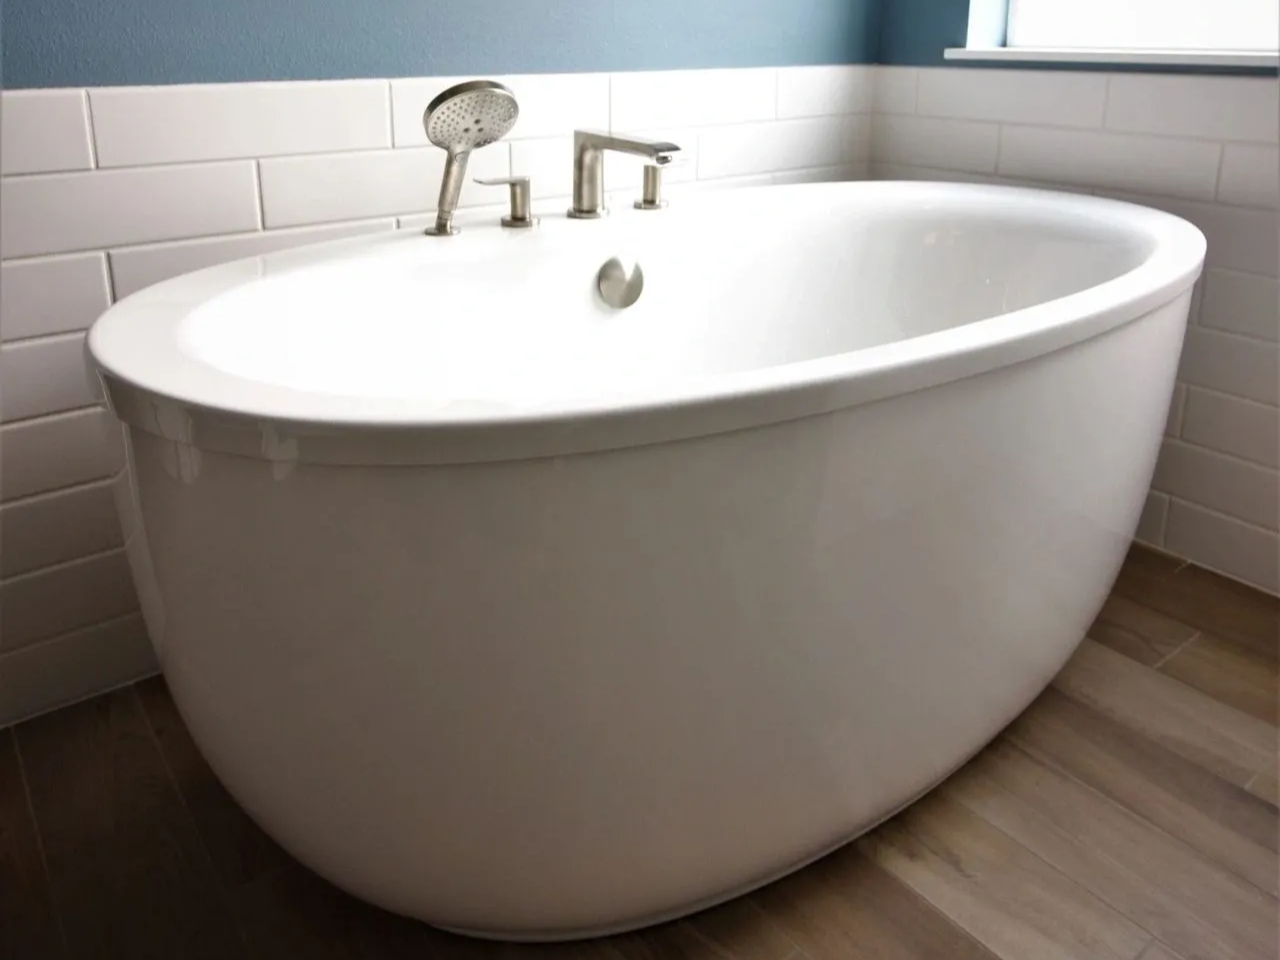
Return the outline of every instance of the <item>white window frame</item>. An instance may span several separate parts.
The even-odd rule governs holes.
[[[1142,64],[1156,66],[1194,66],[1216,68],[1275,68],[1280,65],[1280,54],[1269,51],[1177,50],[1044,47],[1010,47],[1005,45],[1010,0],[970,0],[968,33],[965,47],[949,48],[944,51],[944,59],[962,61],[1109,64]]]

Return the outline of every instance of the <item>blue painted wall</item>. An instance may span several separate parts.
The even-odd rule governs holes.
[[[0,67],[6,87],[27,87],[642,69],[872,62],[878,45],[880,0],[0,0]]]
[[[969,0],[884,0],[876,62],[906,65],[937,65],[943,63],[943,50],[948,47],[965,47],[968,21]]]

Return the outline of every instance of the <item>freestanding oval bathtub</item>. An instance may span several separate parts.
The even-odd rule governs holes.
[[[147,621],[175,699],[208,761],[251,815],[301,861],[356,895],[444,927],[506,939],[558,939],[619,930],[686,913],[756,887],[848,841],[934,786],[1025,708],[1072,653],[1115,575],[1144,503],[1168,406],[1204,237],[1174,216],[1101,199],[975,186],[857,182],[689,196],[662,213],[623,212],[597,223],[547,219],[539,231],[507,232],[482,224],[448,241],[405,232],[262,256],[166,282],[122,301],[94,325],[89,346],[129,438],[129,494],[121,502]],[[595,296],[596,269],[614,254],[640,262],[648,285],[634,308],[613,312]]]

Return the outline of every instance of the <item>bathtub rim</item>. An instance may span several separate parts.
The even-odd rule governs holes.
[[[1011,203],[1023,209],[1110,214],[1153,241],[1152,253],[1138,266],[1114,279],[1054,300],[922,336],[848,352],[666,385],[645,396],[633,394],[535,409],[449,419],[415,401],[309,394],[273,385],[260,385],[200,364],[227,387],[216,403],[169,372],[167,384],[129,369],[99,318],[86,339],[86,359],[101,381],[108,404],[123,423],[173,441],[255,459],[347,465],[421,465],[486,462],[585,453],[687,439],[814,416],[951,382],[1039,357],[1104,334],[1187,295],[1203,270],[1206,242],[1199,228],[1172,214],[1118,200],[1018,187],[939,183],[858,181],[749,188],[734,195],[763,191],[886,190],[907,200],[952,199]],[[133,312],[167,311],[175,325],[211,297],[257,277],[244,269],[263,259],[299,258],[308,263],[341,257],[345,251],[380,244],[399,232],[346,239],[235,261],[169,280],[128,297],[105,313],[118,325]],[[173,288],[200,278],[201,297],[183,302]],[[302,399],[299,403],[263,403],[263,393]],[[247,383],[254,389],[246,402],[234,388]]]

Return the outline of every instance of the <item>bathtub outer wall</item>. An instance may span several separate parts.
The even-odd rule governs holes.
[[[452,466],[341,467],[259,460],[206,451],[130,428],[131,468],[142,522],[130,538],[130,557],[170,688],[201,750],[237,800],[298,859],[357,896],[436,924],[511,939],[555,939],[625,929],[708,905],[771,879],[860,833],[944,777],[1026,707],[1073,652],[1113,581],[1145,500],[1169,404],[1190,294],[1122,328],[1032,361],[836,413],[685,441],[565,457]]]

